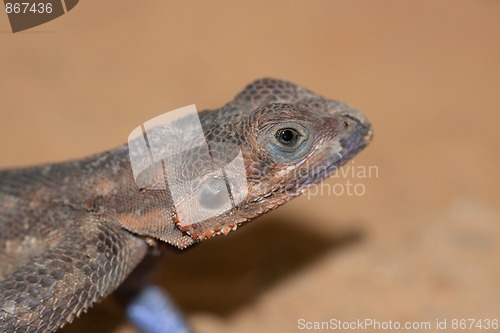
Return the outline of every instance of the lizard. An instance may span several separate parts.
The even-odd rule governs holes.
[[[154,187],[139,188],[131,163],[133,141],[111,150],[78,160],[0,170],[0,332],[52,332],[68,323],[116,289],[156,245],[165,244],[182,249],[217,235],[226,235],[251,220],[282,205],[304,192],[308,187],[325,179],[369,144],[372,137],[371,125],[364,115],[349,105],[323,97],[295,84],[277,79],[263,78],[251,83],[221,108],[198,113],[204,139],[210,148],[210,155],[221,165],[241,153],[246,189],[232,208],[199,221],[184,221],[190,217],[181,212],[170,190],[162,185],[168,175],[166,169],[157,177],[152,169],[144,172]],[[179,165],[177,178],[189,179],[195,172],[201,180],[194,185],[199,196],[187,193],[180,199],[211,205],[217,201],[218,187],[233,186],[224,180],[211,178],[203,174],[200,161],[194,145],[179,155],[180,145],[166,145],[163,149],[164,156],[179,156],[170,161]],[[163,133],[159,125],[156,129],[167,141],[173,139],[172,133]],[[219,149],[221,142],[238,149]],[[189,126],[182,135],[189,139]]]

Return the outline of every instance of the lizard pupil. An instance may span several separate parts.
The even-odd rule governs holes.
[[[284,141],[288,142],[292,140],[294,135],[293,134],[290,130],[284,130],[281,135],[283,140]]]
[[[280,143],[281,143],[288,146],[293,145],[297,140],[299,136],[299,132],[298,134],[295,130],[288,128],[284,129],[280,129],[276,134],[276,137]]]

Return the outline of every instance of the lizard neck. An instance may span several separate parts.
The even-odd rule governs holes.
[[[175,226],[175,210],[168,190],[163,189],[151,190],[139,189],[135,182],[130,161],[128,146],[123,145],[112,150],[91,157],[81,162],[76,162],[73,166],[83,177],[79,179],[81,187],[77,198],[85,198],[83,202],[86,209],[99,214],[104,214],[116,221],[125,229],[140,236],[158,239],[180,248],[185,248],[193,243],[192,239]]]

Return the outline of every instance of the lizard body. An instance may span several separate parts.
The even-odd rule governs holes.
[[[117,288],[146,255],[151,242],[164,242],[182,249],[207,238],[228,233],[244,223],[281,205],[302,193],[308,186],[324,179],[366,146],[371,138],[370,125],[361,113],[342,103],[325,99],[305,89],[287,82],[271,79],[261,79],[250,84],[229,103],[217,110],[200,112],[199,117],[205,139],[209,144],[215,163],[227,164],[239,151],[243,157],[247,188],[244,196],[233,208],[202,221],[185,223],[168,189],[156,188],[144,189],[138,188],[129,157],[132,151],[130,144],[84,159],[61,163],[0,171],[0,332],[51,332],[61,327]],[[189,179],[203,161],[197,155],[194,142],[190,153],[181,154],[176,162],[180,165],[178,178]],[[189,194],[182,200],[217,201],[216,192],[212,191],[217,181],[200,172],[200,196]],[[167,155],[177,155],[179,147],[167,145],[162,148]],[[216,150],[220,143],[228,143],[239,150]],[[160,133],[167,142],[174,139],[172,134],[159,128]],[[145,174],[154,180],[151,169]]]

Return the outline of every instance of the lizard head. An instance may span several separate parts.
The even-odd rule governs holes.
[[[205,137],[210,148],[210,154],[218,170],[223,170],[216,176],[201,176],[192,195],[188,195],[187,201],[195,201],[198,206],[216,212],[213,216],[193,223],[189,218],[177,218],[176,226],[196,241],[202,240],[220,234],[226,234],[248,221],[278,207],[304,192],[310,186],[328,177],[338,168],[367,146],[372,136],[370,123],[360,112],[341,102],[326,99],[294,84],[274,79],[261,79],[250,84],[231,102],[217,111],[206,111],[199,114]]]

